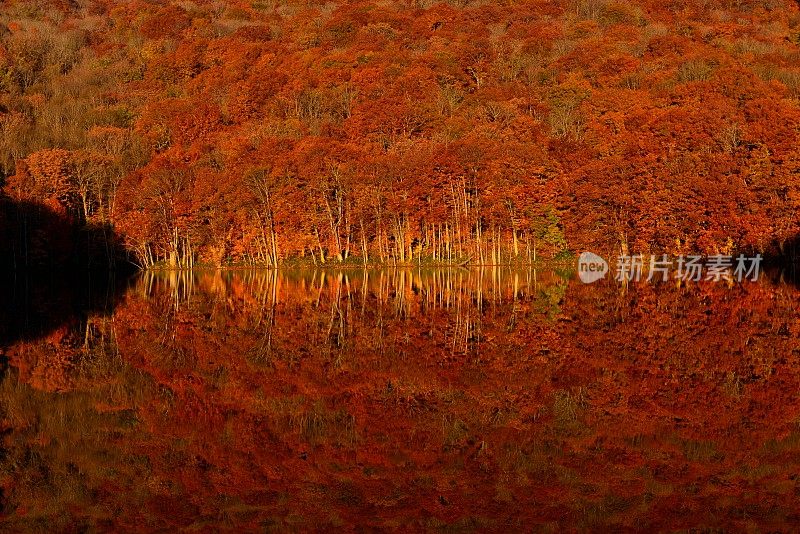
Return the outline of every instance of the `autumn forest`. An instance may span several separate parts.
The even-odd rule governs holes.
[[[629,251],[667,253],[784,252],[797,233],[800,101],[800,11],[794,1],[716,0],[677,2],[596,0],[476,1],[296,2],[292,0],[152,2],[6,0],[0,13],[0,174],[5,202],[40,203],[78,230],[104,228],[101,239],[138,266],[275,265],[286,263],[477,264],[527,263],[587,248],[606,255]]]
[[[791,0],[0,0],[0,532],[800,532],[800,126],[800,3]],[[644,277],[634,276],[634,258],[662,258]]]

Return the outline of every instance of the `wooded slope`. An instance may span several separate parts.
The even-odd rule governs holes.
[[[794,2],[716,0],[680,2],[589,0],[514,2],[329,2],[261,1],[107,2],[3,2],[0,31],[0,165],[7,195],[62,210],[80,224],[110,225],[143,265],[247,262],[269,264],[302,256],[313,261],[420,261],[494,263],[553,256],[562,251],[588,249],[607,255],[623,252],[724,253],[736,250],[778,251],[798,233],[798,134],[800,86],[800,13]]]

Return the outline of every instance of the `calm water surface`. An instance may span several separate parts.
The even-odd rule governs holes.
[[[95,281],[50,291],[47,284],[8,291],[3,330],[4,367],[0,381],[0,526],[5,530],[110,531],[114,530],[305,531],[315,528],[484,531],[748,529],[788,531],[800,527],[800,330],[797,286],[773,278],[739,284],[581,284],[570,272],[442,270],[436,271],[170,273],[117,282],[115,291]]]

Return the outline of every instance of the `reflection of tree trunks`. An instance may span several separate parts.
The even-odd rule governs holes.
[[[273,335],[276,323],[276,308],[278,300],[278,270],[271,270],[265,277],[257,280],[258,284],[258,294],[262,296],[261,301],[261,311],[256,327],[260,326],[262,322],[266,323],[263,335],[260,340],[248,354],[250,360],[260,365],[268,365],[271,361],[272,357]],[[267,319],[264,321],[265,308],[267,309],[266,314]],[[266,304],[268,299],[269,305]]]
[[[476,358],[480,356],[483,320],[489,317],[481,314],[485,302],[497,307],[502,302],[509,304],[511,312],[506,325],[509,331],[515,330],[529,303],[540,302],[546,305],[547,296],[537,297],[535,270],[517,274],[495,266],[482,269],[445,269],[429,271],[414,269],[402,269],[379,271],[356,270],[333,274],[320,270],[298,279],[279,270],[243,271],[236,274],[245,284],[236,286],[237,298],[241,297],[246,307],[252,300],[260,311],[250,316],[255,318],[253,343],[247,357],[256,359],[259,364],[269,364],[270,355],[285,354],[283,344],[292,343],[292,337],[276,336],[282,320],[296,324],[298,315],[277,304],[286,294],[290,300],[298,296],[292,291],[300,291],[309,313],[317,314],[312,324],[322,321],[321,338],[308,340],[325,348],[331,365],[340,365],[349,343],[359,341],[378,351],[383,340],[386,319],[401,318],[405,321],[422,318],[429,309],[445,310],[443,328],[431,328],[430,335],[446,350]],[[185,308],[191,295],[213,291],[224,296],[233,290],[233,281],[216,274],[171,271],[166,273],[146,273],[140,280],[144,294],[151,295],[153,290],[166,289],[164,305]],[[91,350],[103,346],[102,335],[109,339],[108,328],[96,321],[90,325],[88,336]],[[413,350],[413,335],[410,339],[399,330],[405,341],[399,335],[394,338],[400,350]],[[207,299],[211,306],[228,299]],[[86,331],[81,330],[79,341],[86,343]],[[237,303],[235,313],[242,313]],[[360,318],[354,323],[354,313]]]

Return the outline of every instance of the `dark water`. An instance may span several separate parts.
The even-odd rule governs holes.
[[[436,271],[177,274],[139,277],[114,290],[99,283],[71,287],[72,294],[49,296],[44,288],[6,296],[4,376],[0,385],[0,481],[3,530],[93,531],[244,530],[378,529],[467,531],[664,530],[702,529],[791,531],[800,527],[800,330],[797,286],[775,279],[741,283],[580,284],[571,272],[444,270]]]

